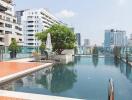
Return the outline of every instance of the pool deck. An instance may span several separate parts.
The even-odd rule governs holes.
[[[1,68],[0,75],[0,84],[1,84],[8,81],[21,76],[28,74],[33,72],[44,68],[52,65],[52,63],[44,63],[30,62],[0,62],[0,70]]]
[[[35,94],[30,93],[16,92],[8,91],[4,90],[0,90],[0,100],[78,100],[80,99],[70,98],[63,97],[51,96],[47,95]],[[6,99],[3,99],[4,98]]]

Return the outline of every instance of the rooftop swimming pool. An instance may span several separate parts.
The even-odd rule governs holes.
[[[95,57],[86,57],[76,56],[78,57],[74,57],[74,62],[72,62],[68,64],[57,64],[33,73],[31,74],[18,79],[10,82],[0,87],[2,89],[14,91],[19,91],[24,92],[41,94],[50,95],[60,96],[67,97],[84,99],[91,100],[107,100],[108,98],[108,87],[109,79],[112,78],[114,82],[115,98],[115,100],[132,100],[132,67],[119,60],[116,60],[112,57],[99,57],[101,58]]]

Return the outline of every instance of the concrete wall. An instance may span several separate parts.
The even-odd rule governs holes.
[[[62,54],[69,55],[74,55],[75,54],[74,49],[65,49],[66,50],[62,51]]]
[[[73,61],[73,56],[69,54],[70,55],[57,55],[56,54],[55,59],[60,61],[61,63],[65,63],[66,64]]]

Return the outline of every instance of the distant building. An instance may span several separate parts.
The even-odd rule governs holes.
[[[84,39],[84,47],[89,47],[90,46],[90,42],[89,39]]]
[[[76,33],[76,38],[78,47],[79,46],[81,46],[81,34],[80,33]]]
[[[31,52],[35,49],[33,48],[38,48],[40,45],[40,41],[37,40],[35,36],[35,35],[37,32],[41,32],[49,28],[54,24],[62,24],[62,22],[61,22],[53,15],[48,11],[45,9],[42,8],[38,9],[31,9],[19,11],[16,12],[16,17],[17,15],[18,21],[20,24],[21,22],[23,27],[24,41],[24,46],[30,47],[28,48],[30,49],[26,51]]]
[[[16,19],[14,12],[15,14],[14,7],[12,4],[14,2],[11,0],[0,0],[0,46],[9,46],[11,44],[11,40],[14,39],[16,39],[17,43],[19,43],[17,44],[21,46],[23,45],[22,26],[17,23],[17,17]]]
[[[104,47],[106,48],[110,48],[115,46],[119,46],[122,47],[127,45],[127,40],[126,31],[118,30],[110,29],[112,30],[105,30],[105,34]]]
[[[132,34],[130,34],[130,38],[128,40],[128,46],[131,46],[132,48]]]
[[[19,10],[21,11],[16,11],[15,14],[16,15],[18,24],[22,24],[22,18],[24,11],[27,11],[25,10]]]

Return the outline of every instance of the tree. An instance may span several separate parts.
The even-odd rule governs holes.
[[[67,65],[60,64],[56,64],[55,66],[54,64],[54,68],[52,68],[51,72],[43,75],[42,75],[40,79],[36,80],[36,82],[40,84],[46,88],[48,89],[48,87],[50,87],[50,91],[53,93],[59,93],[67,91],[69,89],[73,88],[74,84],[77,80],[77,75],[73,67],[72,69],[71,66],[69,69]],[[48,74],[52,74],[52,78],[50,79],[53,79],[49,81],[51,81],[50,83],[52,84],[48,84],[48,80],[47,82],[48,79],[47,79]],[[47,75],[46,77],[45,75],[46,75]]]
[[[95,45],[92,52],[93,56],[98,56],[98,47]]]
[[[53,47],[53,51],[55,51],[59,54],[61,54],[61,52],[65,49],[72,49],[76,46],[75,45],[76,40],[74,32],[69,28],[67,26],[59,24],[55,24],[48,29],[43,32],[39,33],[36,34],[37,39],[41,41],[41,42],[45,42],[47,38],[47,34],[50,33],[51,35],[51,39]]]
[[[115,46],[113,50],[114,56],[116,58],[120,57],[120,55],[121,47]]]
[[[92,51],[92,60],[95,67],[98,65],[98,54],[99,48],[95,45]]]
[[[41,52],[41,54],[43,54],[45,49],[45,44],[42,42],[39,48]]]
[[[16,39],[13,38],[11,41],[11,45],[10,43],[8,50],[10,51],[10,57],[12,58],[16,58],[16,54],[18,53],[20,49],[18,45],[17,44]]]

